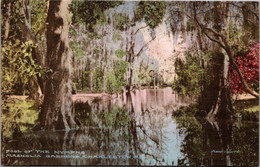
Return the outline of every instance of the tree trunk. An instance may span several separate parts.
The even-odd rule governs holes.
[[[208,113],[207,117],[211,119],[220,118],[229,118],[230,116],[230,111],[232,110],[231,97],[228,81],[227,72],[224,70],[227,70],[228,64],[228,59],[225,59],[225,55],[221,54],[223,53],[219,53],[215,56],[215,60],[213,60],[215,63],[212,71],[218,71],[218,73],[213,79],[211,84],[210,91],[207,92],[209,97],[210,95],[212,100],[207,100],[208,105],[211,108],[207,108]]]
[[[207,94],[204,103],[204,110],[208,113],[207,117],[211,119],[215,119],[217,117],[221,118],[230,116],[230,110],[232,110],[231,97],[229,84],[228,79],[228,57],[232,64],[232,59],[224,46],[227,46],[224,41],[224,45],[220,42],[217,35],[213,38],[205,31],[210,29],[210,32],[214,32],[215,34],[219,34],[222,28],[219,24],[221,20],[221,16],[219,14],[222,7],[220,2],[213,2],[214,8],[213,14],[214,18],[213,27],[211,28],[206,28],[199,23],[197,16],[196,10],[196,6],[197,5],[193,4],[194,16],[195,21],[201,29],[204,34],[213,42],[215,53],[213,57],[213,61],[211,63],[213,67],[212,72],[213,77],[208,90],[206,93]],[[227,18],[224,18],[223,23],[224,27],[228,25],[227,22]],[[228,6],[225,6],[226,16],[228,13]],[[224,50],[226,51],[227,55],[223,54]],[[224,40],[224,39],[221,35],[221,39]],[[212,98],[207,98],[210,96]]]
[[[130,46],[128,53],[128,60],[127,60],[129,64],[129,76],[127,86],[127,90],[130,92],[132,86],[132,82],[133,68],[134,56],[135,58],[134,51],[135,44],[134,37],[134,32],[132,29],[131,33],[131,37]]]
[[[82,86],[81,84],[82,88],[82,92],[84,89],[84,70],[82,70],[81,82]]]
[[[30,89],[29,98],[35,100],[35,104],[36,106],[40,106],[42,104],[43,96],[41,89],[38,83],[37,78],[36,76],[31,76],[33,77],[30,77],[29,81]]]
[[[89,61],[91,62],[89,64],[90,68],[89,81],[89,92],[92,93],[93,91],[93,74],[94,68],[92,63],[90,59]]]
[[[71,71],[71,65],[70,63],[71,55],[69,52],[68,42],[69,20],[69,8],[70,0],[56,0],[49,2],[49,7],[47,21],[48,24],[47,29],[47,50],[46,65],[50,71],[47,75],[44,101],[40,115],[40,119],[42,128],[47,129],[69,129],[77,127],[72,111]]]
[[[4,40],[6,40],[7,39],[9,35],[10,25],[10,21],[11,7],[11,1],[8,1],[6,5],[7,9],[6,18],[5,22],[4,26],[5,24],[4,31]],[[3,15],[2,16],[3,18]]]

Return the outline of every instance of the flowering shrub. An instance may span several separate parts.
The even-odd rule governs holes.
[[[236,57],[235,60],[244,78],[251,88],[252,88],[256,91],[260,90],[259,89],[259,44],[257,43],[250,48],[246,55]],[[236,71],[232,68],[230,70],[230,78],[231,89],[232,93],[238,93],[240,94],[245,92],[244,88]]]

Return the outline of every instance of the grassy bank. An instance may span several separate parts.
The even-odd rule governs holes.
[[[33,100],[27,100],[11,99],[7,99],[7,101],[4,105],[2,101],[2,103],[1,107],[2,111],[1,115],[2,127],[2,133],[3,137],[12,137],[12,135],[19,135],[33,128],[36,123],[40,109],[35,107],[34,104],[35,104]]]
[[[233,107],[234,109],[232,114],[234,118],[239,120],[254,121],[258,121],[259,119],[259,103],[258,99],[251,99],[249,100],[238,100],[233,103]]]

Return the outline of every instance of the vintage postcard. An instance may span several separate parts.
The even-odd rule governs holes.
[[[259,1],[253,1],[114,1],[60,0],[2,0],[1,6],[1,165],[10,166],[72,166],[77,165],[88,166],[121,165],[142,166],[154,165],[159,166],[259,166]]]

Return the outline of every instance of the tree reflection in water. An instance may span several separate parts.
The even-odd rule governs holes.
[[[84,151],[84,155],[93,157],[91,158],[44,158],[45,153],[41,158],[12,158],[4,156],[2,160],[4,164],[13,165],[197,165],[258,165],[258,125],[254,124],[223,121],[219,122],[199,119],[192,117],[172,117],[172,111],[176,110],[183,106],[191,105],[191,99],[174,94],[170,88],[152,89],[136,90],[129,93],[125,92],[114,99],[103,98],[90,102],[79,102],[73,105],[77,123],[82,127],[76,130],[64,131],[43,131],[34,133],[24,134],[23,136],[7,140],[4,144],[4,149],[36,150],[63,151],[76,151],[80,152]],[[123,157],[111,158],[110,156],[118,155]],[[93,156],[104,156],[102,157],[95,157]]]
[[[259,152],[258,123],[254,122],[245,122],[226,120],[209,120],[191,117],[175,117],[179,128],[182,129],[181,133],[186,135],[182,143],[181,152],[185,155],[179,161],[179,165],[188,165],[195,166],[193,165],[220,166],[258,166],[259,162],[258,160]]]

